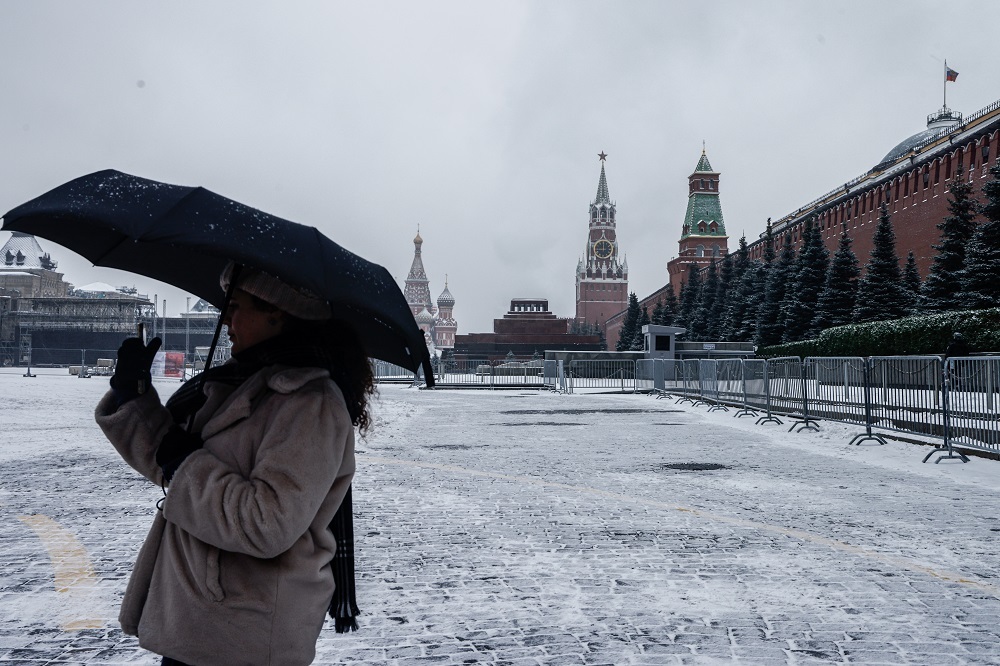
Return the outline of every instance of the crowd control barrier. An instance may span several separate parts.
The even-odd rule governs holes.
[[[785,357],[770,359],[677,359],[540,361],[499,363],[443,361],[434,365],[437,385],[476,388],[536,387],[566,393],[583,390],[641,392],[716,409],[738,408],[734,417],[755,416],[758,424],[781,424],[784,417],[793,421],[789,430],[816,430],[821,419],[862,426],[865,430],[851,440],[852,445],[870,442],[885,444],[884,436],[874,430],[898,432],[932,438],[942,441],[925,458],[969,460],[956,447],[980,450],[1000,455],[1000,357],[941,358],[937,356],[880,356],[872,357]],[[419,374],[377,360],[372,364],[377,381],[420,383]]]

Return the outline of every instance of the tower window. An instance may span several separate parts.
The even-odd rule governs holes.
[[[696,256],[701,257],[705,256],[705,246],[700,244],[696,246]]]
[[[704,222],[700,220],[697,226],[699,232],[705,232],[706,230],[706,226]]]
[[[704,179],[700,179],[700,189],[706,189],[706,182]]]

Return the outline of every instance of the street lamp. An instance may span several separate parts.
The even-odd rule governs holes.
[[[186,297],[186,314],[185,337],[185,343],[183,367],[182,377],[182,381],[186,380],[187,372],[187,364],[189,345],[190,323],[190,297]]]

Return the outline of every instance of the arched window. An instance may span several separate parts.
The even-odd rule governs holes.
[[[699,232],[705,232],[706,230],[706,226],[704,222],[700,220],[697,226]]]
[[[607,210],[603,208],[601,208],[600,213],[600,218],[603,220],[607,219]]]
[[[720,246],[717,244],[713,244],[712,255],[714,257],[719,257],[720,255]]]
[[[710,226],[710,232],[715,233],[718,231],[718,227],[717,223],[713,221]]]
[[[701,257],[705,256],[705,250],[704,245],[700,244],[696,246],[696,256]]]

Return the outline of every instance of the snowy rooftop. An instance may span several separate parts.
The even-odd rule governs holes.
[[[96,293],[101,292],[119,292],[118,288],[106,283],[100,282],[94,282],[78,288],[77,291],[94,292]]]

